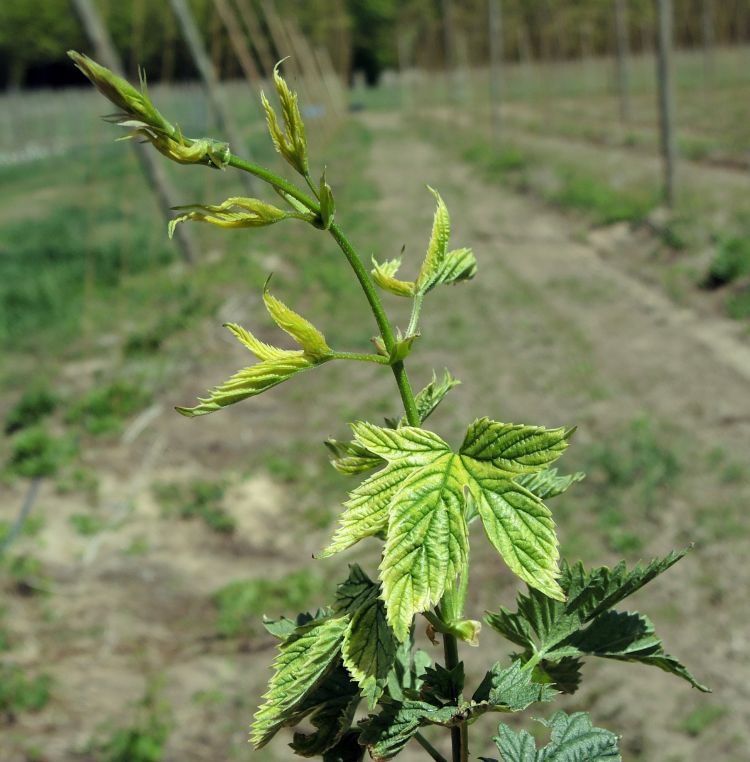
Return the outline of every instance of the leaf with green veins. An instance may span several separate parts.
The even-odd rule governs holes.
[[[297,709],[291,721],[296,723],[304,717],[314,726],[315,731],[311,733],[295,732],[291,747],[300,756],[311,757],[320,755],[334,747],[351,728],[355,713],[361,699],[355,682],[351,680],[346,670],[340,665],[329,674],[321,685],[315,689]]]
[[[520,711],[525,709],[533,703],[551,701],[558,692],[552,687],[535,681],[531,671],[523,669],[520,661],[516,661],[510,666],[504,668],[500,662],[496,662],[491,669],[485,676],[472,697],[472,702],[489,704],[497,711]]]
[[[395,496],[390,509],[385,549],[380,568],[389,624],[401,641],[407,636],[414,615],[438,603],[447,588],[459,574],[465,571],[468,557],[468,531],[463,514],[463,486],[457,457],[448,451],[423,466],[413,470]]]
[[[685,554],[685,550],[653,561],[643,567],[639,566],[628,572],[623,562],[612,569],[603,566],[587,573],[580,563],[572,567],[563,564],[560,582],[568,601],[564,603],[546,597],[537,590],[530,589],[527,595],[518,594],[518,612],[512,613],[504,608],[486,618],[488,624],[514,643],[523,647],[527,658],[534,656],[552,664],[554,671],[554,663],[589,655],[651,664],[682,678],[701,691],[707,691],[678,660],[666,653],[649,619],[640,615],[616,612],[611,608],[677,562]]]
[[[384,602],[378,598],[378,587],[374,586],[373,596],[352,615],[351,621],[345,635],[342,653],[344,664],[354,680],[358,682],[360,691],[372,709],[383,694],[389,673],[394,663],[397,643],[391,629],[387,624]]]
[[[366,537],[387,529],[386,544],[381,569],[388,620],[400,640],[406,636],[413,615],[437,603],[448,585],[465,566],[468,550],[464,487],[468,487],[490,539],[511,569],[527,582],[558,598],[563,596],[557,584],[557,542],[551,517],[541,500],[511,480],[516,473],[533,472],[558,458],[566,445],[566,431],[495,423],[484,419],[471,425],[459,454],[454,454],[443,440],[432,432],[412,427],[386,429],[366,423],[353,424],[355,442],[387,461],[386,467],[365,481],[351,494],[334,539],[323,555],[331,555]]]
[[[495,422],[487,418],[480,418],[470,425],[460,450],[461,454],[479,463],[492,465],[495,470],[509,475],[533,473],[557,459],[567,447],[572,430],[559,429],[547,429],[540,427]]]
[[[342,474],[353,475],[366,472],[383,465],[383,460],[355,442],[341,442],[334,439],[328,439],[323,443],[333,455],[330,461],[334,468]]]
[[[337,613],[353,614],[369,601],[373,596],[377,596],[378,587],[362,569],[357,563],[349,565],[349,574],[346,580],[337,586],[334,605]]]
[[[331,463],[335,469],[342,473],[349,475],[367,472],[385,464],[383,459],[355,441],[346,443],[330,439],[323,443],[333,455]],[[443,377],[439,382],[434,372],[431,382],[415,396],[415,404],[422,424],[431,415],[450,390],[461,383],[446,369]],[[398,420],[385,419],[390,428],[400,428],[408,425],[408,421],[405,416]],[[559,477],[560,482],[571,477]]]
[[[515,482],[524,487],[542,500],[548,499],[564,493],[573,484],[583,480],[586,475],[582,472],[576,472],[572,474],[560,476],[556,467],[529,474],[523,474],[515,478]]]
[[[261,361],[279,360],[300,355],[299,350],[287,350],[271,346],[261,341],[243,327],[233,323],[225,323],[224,326]]]
[[[348,578],[337,587],[335,606],[337,612],[351,614],[351,620],[345,634],[342,650],[344,664],[352,676],[359,684],[362,695],[367,699],[370,708],[374,707],[382,694],[396,658],[397,643],[386,621],[384,603],[379,598],[380,586],[372,581],[356,563],[350,566]]]
[[[534,669],[535,677],[554,686],[555,689],[565,694],[574,694],[580,686],[582,677],[581,668],[583,663],[579,658],[568,657],[556,662],[542,660]]]
[[[454,702],[456,697],[462,695],[465,679],[463,662],[459,662],[453,669],[446,669],[443,665],[437,664],[433,667],[428,667],[423,676],[423,681],[420,691],[421,696],[433,704],[448,703]]]
[[[299,627],[310,624],[316,621],[330,618],[332,614],[331,609],[318,609],[314,614],[307,612],[303,612],[299,614],[293,619],[283,616],[277,619],[263,618],[263,626],[273,636],[285,642],[295,631]]]
[[[380,713],[369,717],[361,723],[360,743],[366,746],[372,758],[377,762],[390,759],[401,751],[411,739],[421,726],[431,724],[449,724],[457,716],[458,708],[453,706],[439,707],[423,701],[406,699],[402,702],[390,702],[384,705]]]
[[[269,313],[278,326],[290,335],[303,348],[304,352],[312,358],[322,358],[332,354],[332,349],[328,346],[323,334],[308,321],[271,294],[266,284],[263,295],[265,305]]]
[[[477,264],[475,256],[470,248],[460,248],[447,253],[442,265],[439,269],[430,289],[438,285],[451,285],[462,281],[471,279],[476,275],[477,269]]]
[[[382,290],[398,296],[407,297],[413,297],[415,290],[415,282],[399,280],[395,276],[401,264],[401,258],[389,260],[379,264],[373,256],[372,260],[373,268],[371,272],[374,281]]]
[[[439,382],[434,371],[431,382],[415,395],[415,403],[420,419],[420,423],[423,423],[434,411],[451,389],[462,383],[454,377],[445,368],[443,377]],[[406,417],[401,419],[401,425],[404,426],[408,424]]]
[[[227,381],[211,390],[208,398],[199,398],[199,404],[193,407],[176,407],[177,412],[188,417],[194,417],[214,412],[222,408],[266,391],[299,373],[326,361],[325,359],[316,362],[305,356],[303,352],[298,352],[283,359],[265,361],[239,371]]]
[[[265,701],[256,713],[252,726],[251,741],[256,749],[264,747],[280,728],[291,721],[297,710],[336,665],[346,629],[349,623],[349,616],[343,616],[297,628],[296,632],[279,646],[279,653],[273,663],[274,673],[270,680],[268,690],[264,695]]]
[[[493,738],[502,756],[503,762],[621,762],[617,736],[604,729],[593,727],[589,715],[581,712],[568,715],[560,710],[548,720],[539,720],[543,724],[551,729],[551,739],[548,745],[538,750],[532,736],[526,731],[516,733],[508,727],[502,724],[498,727],[498,735]]]
[[[415,292],[423,294],[430,290],[437,282],[445,262],[447,251],[447,246],[450,234],[450,219],[447,208],[438,192],[428,186],[429,191],[434,195],[437,202],[437,207],[434,215],[431,236],[426,255],[415,283]]]

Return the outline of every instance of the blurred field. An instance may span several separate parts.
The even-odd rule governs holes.
[[[92,92],[77,91],[13,96],[0,103],[0,412],[5,434],[0,447],[0,532],[3,596],[0,612],[0,760],[11,762],[125,762],[117,753],[130,733],[165,751],[164,760],[280,760],[288,757],[281,739],[261,753],[250,752],[245,731],[265,683],[274,644],[258,624],[262,614],[291,613],[326,602],[352,554],[324,562],[310,561],[330,532],[349,483],[329,468],[322,439],[345,436],[345,421],[398,413],[392,382],[376,368],[325,367],[228,411],[190,422],[172,411],[246,363],[245,352],[220,325],[227,320],[244,324],[264,340],[280,340],[260,305],[261,285],[272,271],[277,294],[320,326],[335,346],[364,352],[375,329],[342,258],[327,239],[293,223],[253,233],[194,228],[204,256],[193,269],[181,263],[129,150],[95,117],[107,108]],[[311,125],[317,168],[326,163],[343,224],[365,256],[394,257],[405,243],[407,273],[417,268],[433,212],[425,182],[440,188],[455,220],[454,243],[475,248],[482,278],[432,299],[412,366],[417,386],[445,366],[464,381],[434,418],[436,430],[453,438],[475,415],[580,427],[564,466],[590,474],[555,506],[565,554],[592,563],[643,559],[695,541],[696,550],[636,602],[654,618],[667,646],[715,690],[707,699],[656,670],[614,664],[590,665],[591,687],[565,702],[564,709],[590,708],[597,722],[623,733],[626,761],[747,760],[750,721],[747,568],[750,420],[750,204],[748,200],[750,49],[718,51],[709,87],[698,53],[679,57],[680,191],[674,216],[660,208],[651,58],[634,63],[632,125],[617,124],[610,60],[508,69],[499,143],[492,143],[483,72],[466,72],[461,86],[447,91],[445,78],[408,72],[405,81],[351,94],[362,110],[334,137]],[[482,542],[476,542],[473,614],[511,602],[516,583]],[[154,100],[190,134],[214,134],[209,111],[199,88],[153,88]],[[168,167],[183,202],[221,200],[242,188],[230,172]],[[227,85],[252,156],[281,170],[247,86]],[[16,524],[21,505],[39,487],[23,525]],[[363,550],[365,566],[376,568],[375,544]],[[408,318],[397,300],[388,301],[402,327]],[[468,652],[468,673],[476,680],[476,654]]]

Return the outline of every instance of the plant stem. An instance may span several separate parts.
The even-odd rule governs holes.
[[[309,209],[316,214],[320,214],[320,207],[318,203],[303,192],[292,183],[270,171],[265,168],[242,159],[232,154],[228,162],[228,165],[244,171],[256,176],[271,185],[283,191],[299,201]]]
[[[458,726],[451,727],[452,754],[453,762],[468,762],[468,730],[465,721]],[[452,635],[445,633],[443,638],[445,665],[446,669],[451,670],[459,664],[458,654],[457,639]],[[453,699],[457,702],[459,697],[454,695]]]
[[[427,752],[436,762],[448,762],[430,743],[421,733],[417,732],[415,735],[415,739]]]
[[[418,328],[418,324],[422,305],[424,297],[424,294],[419,293],[414,296],[411,317],[406,333],[407,336],[411,336],[415,334]]]
[[[335,222],[329,227],[329,232],[342,250],[354,272],[367,299],[384,342],[387,351],[391,351],[395,344],[395,336],[391,325],[386,314],[369,273],[363,264],[356,251]],[[413,392],[403,362],[399,361],[391,366],[404,407],[407,419],[411,426],[421,426],[421,421],[416,406]]]
[[[348,360],[370,362],[386,365],[390,365],[389,359],[381,355],[363,353],[343,352],[333,352],[333,359],[342,360]]]

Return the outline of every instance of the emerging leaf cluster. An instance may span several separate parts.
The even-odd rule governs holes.
[[[364,479],[350,491],[333,538],[319,556],[325,558],[365,541],[377,543],[381,559],[376,580],[355,563],[329,607],[265,623],[280,642],[267,692],[252,724],[251,741],[259,749],[283,728],[308,724],[292,736],[293,752],[304,757],[321,756],[325,762],[359,762],[367,751],[374,760],[390,759],[415,740],[438,762],[444,759],[422,734],[422,728],[444,728],[451,734],[453,762],[468,760],[470,724],[485,712],[513,713],[579,688],[583,660],[591,656],[655,666],[706,690],[679,660],[667,653],[649,618],[639,613],[616,610],[618,604],[676,563],[685,553],[674,553],[628,571],[624,564],[590,570],[559,560],[559,543],[552,513],[546,504],[584,477],[580,472],[562,476],[553,465],[566,449],[574,429],[502,422],[484,416],[469,424],[460,447],[454,448],[424,423],[458,382],[447,370],[414,396],[404,363],[418,338],[422,304],[431,290],[475,277],[476,259],[470,248],[449,249],[450,219],[445,202],[435,189],[436,209],[426,253],[413,280],[399,280],[400,258],[374,263],[370,274],[335,220],[336,203],[324,169],[317,184],[312,182],[306,135],[297,97],[275,67],[273,78],[281,109],[281,120],[264,93],[261,97],[273,146],[304,180],[312,195],[286,179],[232,154],[227,144],[209,139],[189,140],[159,113],[148,96],[144,76],[139,90],[85,56],[70,53],[77,66],[119,110],[112,119],[174,161],[246,170],[268,184],[289,208],[282,209],[260,199],[232,197],[219,204],[196,204],[180,208],[168,230],[185,221],[206,222],[222,228],[257,228],[294,218],[330,235],[353,268],[377,322],[376,353],[332,350],[319,329],[264,289],[263,300],[271,319],[298,345],[294,350],[268,344],[234,322],[225,325],[256,359],[180,414],[192,417],[210,413],[266,391],[296,375],[334,360],[366,362],[390,367],[400,393],[405,415],[387,418],[383,427],[362,420],[352,424],[353,439],[326,441],[336,471]],[[465,615],[469,570],[469,530],[476,521],[509,569],[528,585],[528,593],[518,595],[516,612],[502,606],[484,619],[490,627],[520,649],[504,661],[495,661],[472,691],[468,691],[457,642],[478,646],[481,623]],[[586,713],[556,713],[544,723],[550,730],[550,742],[540,749],[530,735],[500,724],[495,740],[502,762],[612,762],[620,759],[616,735],[594,726]],[[404,332],[391,324],[376,289],[412,300],[411,316]],[[429,638],[443,640],[445,664],[435,663],[413,644],[421,614]]]

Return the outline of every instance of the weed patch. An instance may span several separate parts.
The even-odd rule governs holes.
[[[0,714],[4,715],[7,721],[12,722],[21,714],[28,712],[39,712],[49,703],[52,680],[48,675],[42,674],[32,677],[28,676],[22,668],[16,665],[0,664]]]
[[[116,435],[122,430],[124,421],[149,403],[151,397],[139,384],[119,378],[106,385],[92,389],[81,398],[70,405],[65,416],[66,423],[80,425],[87,433],[97,436]]]
[[[197,480],[188,485],[183,485],[176,483],[162,483],[154,486],[154,494],[165,516],[176,516],[182,519],[201,519],[209,529],[221,534],[230,534],[235,531],[236,523],[234,519],[221,505],[226,491],[226,484],[220,481]]]
[[[216,630],[221,636],[229,638],[244,637],[251,637],[258,634],[258,619],[264,615],[276,615],[285,609],[304,610],[310,605],[310,601],[322,590],[323,584],[320,578],[307,572],[302,571],[292,573],[276,580],[264,578],[234,581],[214,593],[214,600],[217,610]]]

